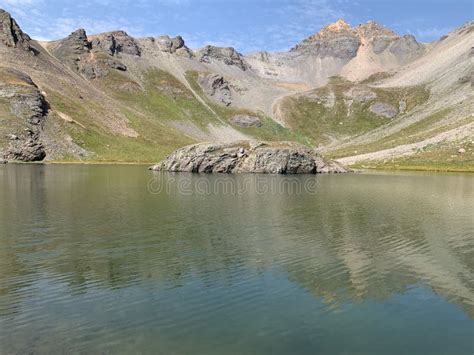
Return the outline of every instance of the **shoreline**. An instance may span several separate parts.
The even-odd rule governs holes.
[[[356,166],[354,167],[348,166],[353,172],[376,171],[396,172],[399,171],[427,172],[452,173],[467,173],[474,174],[474,166],[472,169],[452,168],[444,168],[433,166],[402,166],[390,168],[391,167],[362,167]],[[124,162],[102,161],[56,161],[34,162],[25,162],[9,161],[5,164],[0,165],[11,165],[9,164],[19,165],[85,165],[124,166],[144,166],[148,167],[157,163],[155,162]]]

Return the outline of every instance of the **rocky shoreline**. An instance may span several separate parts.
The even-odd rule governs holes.
[[[272,143],[243,141],[232,143],[201,143],[184,147],[177,150],[160,163],[151,167],[150,170],[157,171],[205,173],[249,173],[272,174],[308,174],[331,173],[344,173],[349,171],[338,163],[324,158],[315,151],[300,144],[291,142],[276,142]]]

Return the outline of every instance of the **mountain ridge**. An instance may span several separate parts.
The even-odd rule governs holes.
[[[8,13],[1,11],[0,51],[1,67],[14,69],[30,77],[49,107],[36,139],[43,144],[47,160],[142,161],[152,162],[162,158],[178,147],[200,141],[271,140],[295,140],[331,153],[335,148],[349,146],[365,135],[375,135],[381,130],[388,132],[398,122],[415,124],[433,111],[429,106],[443,97],[453,109],[446,120],[455,125],[468,117],[470,96],[469,55],[473,23],[466,24],[442,39],[429,44],[418,43],[412,35],[402,36],[373,22],[352,27],[342,20],[327,26],[287,52],[262,52],[244,55],[232,48],[209,46],[198,49],[189,48],[182,36],[133,38],[124,31],[113,31],[89,36],[84,29],[74,31],[67,38],[49,42],[38,42],[24,34]],[[0,113],[5,117],[0,139],[0,153],[11,160],[12,146],[27,146],[32,139],[18,133],[19,117],[12,114],[12,99],[0,88]],[[373,91],[365,102],[346,92],[363,92]],[[0,87],[11,87],[8,80],[0,75]],[[402,96],[416,94],[420,99],[410,101]],[[437,77],[454,78],[444,85]],[[423,80],[413,81],[419,71],[424,75]],[[301,105],[296,110],[293,102],[297,97]],[[5,136],[13,135],[22,139],[12,141]],[[412,67],[420,67],[415,74],[409,74]],[[260,122],[249,126],[239,122]],[[342,82],[335,81],[334,76],[344,78]],[[301,107],[309,107],[303,115]],[[382,112],[391,112],[387,117],[383,116]],[[407,101],[409,109],[402,109]],[[320,127],[317,135],[313,127]],[[368,89],[375,84],[379,89]],[[294,112],[286,111],[293,106]]]

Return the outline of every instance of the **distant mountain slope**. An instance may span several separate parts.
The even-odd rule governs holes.
[[[262,77],[291,81],[298,81],[305,82],[312,86],[319,86],[325,84],[330,76],[341,75],[351,80],[362,80],[377,72],[395,70],[401,66],[418,58],[426,52],[426,46],[417,42],[413,36],[407,35],[402,37],[391,30],[372,21],[352,28],[344,20],[340,20],[335,23],[329,25],[316,34],[306,39],[286,53],[257,53],[248,57],[249,61]]]
[[[401,36],[373,22],[353,27],[342,20],[328,26],[285,53],[260,53],[242,55],[234,49],[209,46],[196,50],[188,48],[183,38],[166,36],[135,39],[123,31],[89,35],[84,29],[75,30],[66,39],[50,42],[37,42],[26,35],[6,11],[0,10],[0,155],[9,160],[106,161],[152,162],[162,158],[178,147],[200,141],[232,141],[244,139],[299,141],[354,164],[365,159],[361,155],[426,140],[455,128],[462,133],[451,137],[468,137],[472,121],[472,95],[471,84],[473,24],[469,23],[438,41],[430,44],[421,44],[412,36]]]

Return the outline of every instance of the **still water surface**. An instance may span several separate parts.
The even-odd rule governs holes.
[[[474,239],[473,234],[474,176],[461,174],[395,173],[352,174],[335,176],[262,177],[277,185],[289,179],[314,188],[307,192],[292,189],[262,193],[255,187],[263,182],[251,176],[225,177],[232,185],[247,184],[244,190],[196,192],[196,186],[214,186],[219,176],[175,175],[155,175],[138,166],[67,166],[7,165],[0,168],[0,354],[47,353],[264,354],[472,354],[474,330]],[[167,186],[159,192],[150,193],[150,186]]]

